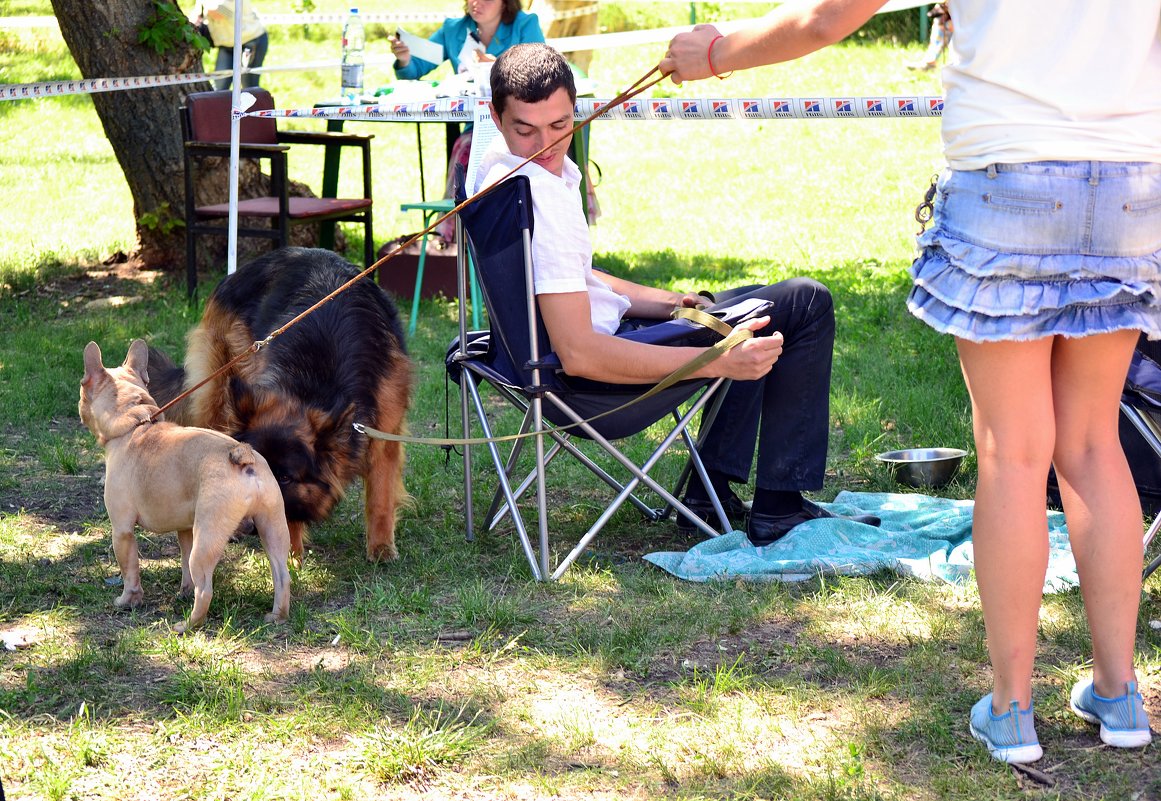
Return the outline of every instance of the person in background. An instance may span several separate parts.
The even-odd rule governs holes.
[[[1161,336],[1161,0],[1093,4],[1084,0],[955,0],[956,57],[944,67],[943,144],[948,165],[927,197],[934,199],[932,227],[920,236],[908,309],[934,329],[954,335],[972,408],[979,467],[972,533],[975,568],[992,667],[991,690],[969,712],[969,729],[997,760],[1026,764],[1042,757],[1033,717],[1032,681],[1040,606],[1048,556],[1045,490],[1050,463],[1056,468],[1090,630],[1093,674],[1072,686],[1069,706],[1084,720],[1100,726],[1100,740],[1114,747],[1144,747],[1152,737],[1133,661],[1143,559],[1142,512],[1118,433],[1118,404],[1138,332]],[[780,6],[756,26],[724,36],[705,24],[674,38],[659,68],[677,83],[796,58],[851,35],[883,5],[883,0],[802,0]],[[1101,52],[1099,60],[1074,55]],[[1070,20],[1045,27],[1044,20]]]
[[[234,63],[234,33],[235,3],[231,0],[222,0],[218,2],[199,0],[196,6],[197,15],[194,21],[195,27],[218,48],[214,71],[232,70]],[[241,0],[242,45],[243,53],[247,54],[243,61],[244,66],[255,68],[262,65],[268,48],[268,34],[250,3],[245,0]],[[245,72],[241,77],[243,88],[250,88],[259,86],[259,75]],[[226,77],[212,81],[216,90],[230,89],[232,78]]]
[[[456,72],[470,71],[473,64],[493,61],[508,48],[516,44],[545,41],[537,16],[523,11],[519,0],[466,0],[464,16],[446,20],[430,40],[443,48],[444,57]],[[418,80],[436,69],[440,65],[412,56],[408,47],[397,36],[391,38],[391,48],[395,57],[394,72],[398,79]],[[454,142],[450,155],[445,199],[454,196],[453,180],[457,164],[466,168],[469,158],[472,132],[470,123]],[[450,217],[441,224],[438,232],[446,242],[454,240],[454,218]]]
[[[553,39],[595,35],[599,33],[599,0],[531,0],[529,10],[534,13],[543,9],[545,17],[550,21],[544,31],[546,39]],[[587,77],[593,54],[593,50],[575,50],[563,53],[567,59],[582,75]]]
[[[935,68],[941,55],[945,53],[950,43],[953,28],[948,2],[935,4],[927,14],[930,21],[929,43],[923,55],[918,59],[906,64],[907,69],[928,71]]]

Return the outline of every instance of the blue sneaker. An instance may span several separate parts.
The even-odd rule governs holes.
[[[1043,754],[1035,729],[1031,704],[1027,710],[1020,710],[1016,701],[1012,701],[1006,714],[996,716],[992,710],[992,694],[989,693],[973,706],[970,715],[970,729],[973,737],[985,744],[993,758],[1006,763],[1030,763],[1039,760]]]
[[[1148,716],[1144,708],[1142,696],[1137,692],[1136,682],[1126,682],[1126,693],[1114,699],[1104,698],[1095,693],[1091,679],[1085,679],[1073,686],[1071,693],[1071,710],[1088,722],[1100,725],[1100,739],[1108,745],[1123,748],[1143,747],[1151,742],[1151,734]]]

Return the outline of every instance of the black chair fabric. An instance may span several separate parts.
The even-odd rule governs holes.
[[[527,300],[529,290],[523,270],[523,228],[535,236],[530,187],[527,178],[519,175],[509,179],[483,199],[472,204],[460,212],[491,325],[489,349],[482,359],[494,373],[525,392],[550,391],[566,398],[572,409],[586,419],[634,401],[650,389],[651,385],[610,384],[569,376],[560,371],[560,361],[552,354],[547,332],[537,314],[537,329],[542,364],[539,386],[534,380]],[[633,435],[670,413],[675,408],[711,382],[705,378],[682,382],[626,409],[593,422],[593,426],[601,435],[613,440]],[[694,339],[709,344],[721,337],[711,330],[676,321],[628,333],[627,338],[659,344],[687,343]],[[551,403],[544,407],[544,416],[557,425],[568,425],[574,420]],[[586,436],[585,432],[577,430],[575,436]]]
[[[494,444],[488,445],[500,484],[487,517],[489,527],[510,512],[534,575],[539,579],[555,579],[573,562],[621,504],[629,501],[651,520],[664,519],[672,509],[692,518],[692,514],[675,497],[690,470],[705,473],[686,425],[703,409],[711,419],[714,411],[707,405],[727,383],[723,379],[684,381],[623,410],[617,407],[640,398],[648,388],[583,381],[563,374],[533,303],[531,321],[526,260],[532,258],[525,245],[535,235],[530,184],[524,176],[514,176],[460,211],[460,221],[488,314],[489,332],[466,332],[461,325],[464,347],[457,341],[449,348],[446,361],[449,375],[461,385],[461,407],[467,415],[471,404],[491,432],[492,420],[476,389],[481,382],[491,383],[525,414],[521,430],[535,433],[537,454],[531,474],[521,483],[511,476],[523,444],[518,441],[505,461]],[[544,486],[546,467],[559,450],[573,455],[618,493],[616,498],[553,571],[548,560],[547,510],[538,493],[537,511],[540,536],[538,557],[519,512],[510,508],[528,486]],[[672,493],[649,476],[649,469],[679,436],[688,447],[690,461]],[[652,442],[653,454],[638,466],[611,442],[640,432],[669,416],[674,422],[659,442]],[[575,437],[591,438],[631,476],[623,485],[568,441]],[[473,529],[471,447],[464,446],[466,509],[469,536]],[[636,486],[648,487],[665,501],[664,509],[651,508],[633,494]],[[592,431],[573,426],[574,417],[587,418],[615,411],[587,424]],[[688,337],[689,325],[663,326]],[[551,425],[536,429],[537,409]],[[534,340],[541,360],[533,362]],[[541,449],[544,442],[552,446],[550,453]],[[456,201],[463,202],[462,188]]]

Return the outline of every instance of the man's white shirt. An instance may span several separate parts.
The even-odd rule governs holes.
[[[580,172],[574,162],[566,156],[561,177],[557,176],[531,161],[516,172],[529,178],[532,193],[534,227],[532,245],[534,292],[538,295],[588,291],[593,327],[599,333],[614,334],[630,304],[629,298],[616,292],[595,275],[592,268],[592,251],[588,226],[580,201]],[[497,136],[484,154],[477,172],[473,193],[498,181],[525,160],[510,152],[501,136]]]

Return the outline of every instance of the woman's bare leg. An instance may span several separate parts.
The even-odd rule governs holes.
[[[1054,458],[1093,644],[1094,684],[1097,693],[1107,699],[1123,695],[1126,681],[1134,681],[1133,657],[1140,592],[1143,551],[1142,517],[1137,492],[1120,442],[1118,426],[1119,400],[1138,332],[1128,331],[1071,339],[1058,338],[1052,357],[1053,393],[1057,435]]]
[[[1025,710],[1031,702],[1031,678],[1036,650],[1038,618],[1048,558],[1048,536],[1045,509],[1046,480],[1055,438],[1051,376],[1053,339],[1047,338],[1028,342],[975,343],[957,339],[962,371],[972,400],[974,433],[979,469],[972,530],[974,562],[994,676],[993,712],[1004,713],[1013,699]]]

